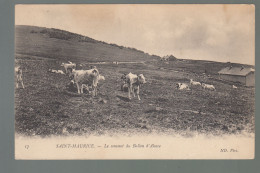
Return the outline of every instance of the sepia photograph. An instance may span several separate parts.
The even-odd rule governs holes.
[[[247,4],[60,4],[15,4],[15,48],[14,57],[15,137],[15,160],[48,160],[59,159],[63,160],[104,159],[254,159],[255,155],[255,6]]]

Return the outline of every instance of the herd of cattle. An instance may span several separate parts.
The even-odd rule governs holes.
[[[205,89],[214,90],[212,91],[216,90],[214,85],[207,84],[195,81],[192,80],[194,79],[190,79],[190,86],[194,85],[195,86],[200,86]],[[177,89],[182,90],[190,90],[189,84],[185,83],[177,83],[176,86]]]
[[[97,89],[99,81],[104,80],[105,80],[105,77],[100,74],[96,66],[91,66],[91,69],[87,70],[76,70],[76,64],[69,61],[67,62],[69,63],[63,63],[60,65],[64,67],[65,73],[61,70],[59,70],[49,69],[48,71],[52,73],[67,74],[70,80],[71,84],[76,85],[79,94],[83,93],[84,89],[85,89],[90,93],[91,91],[88,89],[92,89],[92,95],[97,96]],[[123,82],[121,86],[121,90],[124,91],[128,91],[128,98],[131,99],[131,93],[135,98],[135,92],[139,101],[140,100],[140,96],[139,95],[140,91],[140,87],[141,85],[146,83],[146,80],[143,74],[141,74],[137,75],[130,72],[129,74],[123,74],[121,78]],[[194,81],[191,78],[189,83],[177,83],[176,85],[176,89],[181,90],[190,90],[190,86],[200,86],[204,89],[206,89],[214,91],[216,90],[214,85],[207,84],[200,82]],[[22,78],[22,70],[20,66],[16,66],[15,68],[16,80],[16,88],[18,88],[19,82],[22,86],[23,89],[25,87],[24,86]],[[233,85],[233,88],[237,88],[237,87]]]
[[[90,89],[92,89],[92,94],[97,97],[97,88],[99,81],[104,80],[105,80],[105,77],[100,74],[96,66],[91,66],[91,69],[87,70],[76,70],[76,64],[69,61],[67,62],[69,63],[62,63],[61,66],[63,66],[65,71],[65,73],[61,70],[59,70],[49,69],[48,72],[62,74],[67,74],[69,78],[71,83],[77,87],[77,90],[79,94],[83,93],[84,89],[86,89],[90,94]],[[124,82],[124,84],[127,84],[128,88],[128,95],[129,99],[131,99],[131,95],[132,93],[135,98],[135,93],[136,93],[139,100],[140,100],[139,92],[140,88],[140,85],[146,83],[145,78],[143,74],[138,75],[130,73],[128,74],[124,74],[122,78]],[[24,86],[22,78],[22,70],[20,66],[16,66],[15,68],[16,84],[16,88],[18,88],[20,83],[24,89]]]

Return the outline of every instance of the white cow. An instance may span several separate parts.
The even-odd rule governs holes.
[[[103,80],[105,80],[105,77],[101,75],[98,76],[98,81]]]
[[[74,68],[72,72],[73,78],[73,83],[76,83],[79,95],[81,93],[83,93],[83,89],[84,87],[88,89],[88,86],[91,86],[93,88],[94,92],[94,96],[98,95],[97,94],[97,89],[98,81],[101,80],[105,80],[104,76],[99,75],[99,73],[97,69],[95,68],[96,69],[84,70],[74,70]]]
[[[76,64],[69,61],[69,63],[62,63],[61,66],[63,66],[65,70],[66,73],[68,73],[68,69],[71,73],[72,70],[76,68]]]
[[[204,89],[215,90],[216,90],[214,86],[215,85],[211,85],[203,83],[202,82],[202,86]]]
[[[185,83],[177,83],[176,86],[177,89],[180,90],[190,90],[189,85]]]
[[[190,85],[195,85],[193,86],[201,85],[201,83],[199,82],[193,81],[193,79],[190,79]]]
[[[57,70],[51,69],[49,69],[48,72],[55,73],[57,73]]]
[[[66,74],[61,70],[57,70],[57,73],[62,74]]]
[[[16,84],[16,88],[20,87],[19,86],[19,83],[21,83],[23,90],[25,88],[23,83],[22,74],[22,70],[20,66],[16,66],[15,69]]]
[[[89,88],[92,88],[94,91],[94,87],[92,83],[87,83],[89,84],[82,84],[82,87],[86,89],[87,89],[88,93],[89,92]],[[105,80],[105,77],[101,75],[98,75],[97,78],[97,86],[99,82],[99,81],[104,80]],[[83,92],[82,91],[82,93],[83,93]]]
[[[50,69],[48,71],[52,73],[65,74],[62,70],[58,70]]]
[[[128,98],[131,99],[131,92],[135,98],[135,91],[136,89],[136,93],[139,101],[140,100],[141,100],[139,95],[140,89],[140,85],[145,84],[146,82],[144,75],[142,74],[139,75],[133,74],[130,72],[130,73],[126,75],[126,79],[125,79],[128,86]]]

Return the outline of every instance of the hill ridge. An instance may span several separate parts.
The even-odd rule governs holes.
[[[54,28],[50,28],[37,26],[23,25],[15,25],[16,37],[17,43],[16,47],[20,47],[19,37],[25,36],[26,38],[25,34],[29,35],[29,37],[35,34],[48,36],[49,38],[54,39],[71,41],[75,41],[84,43],[84,42],[96,44],[102,44],[108,46],[112,46],[116,48],[121,49],[137,52],[142,55],[146,57],[150,57],[151,59],[160,58],[159,56],[155,55],[150,55],[141,50],[134,48],[123,46],[118,45],[114,43],[108,43],[103,41],[97,40],[87,36],[80,34],[60,29]],[[27,45],[30,47],[33,45]],[[19,51],[18,51],[20,53],[24,53]],[[32,54],[32,55],[36,55],[34,54]],[[38,43],[33,43],[36,44]]]

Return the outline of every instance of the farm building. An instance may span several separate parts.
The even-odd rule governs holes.
[[[227,67],[223,69],[218,72],[220,79],[233,82],[238,82],[246,86],[254,86],[255,84],[255,70],[251,68],[238,67],[234,67],[230,66],[232,67]]]
[[[178,59],[172,55],[168,55],[163,57],[162,56],[161,61],[174,61]]]

